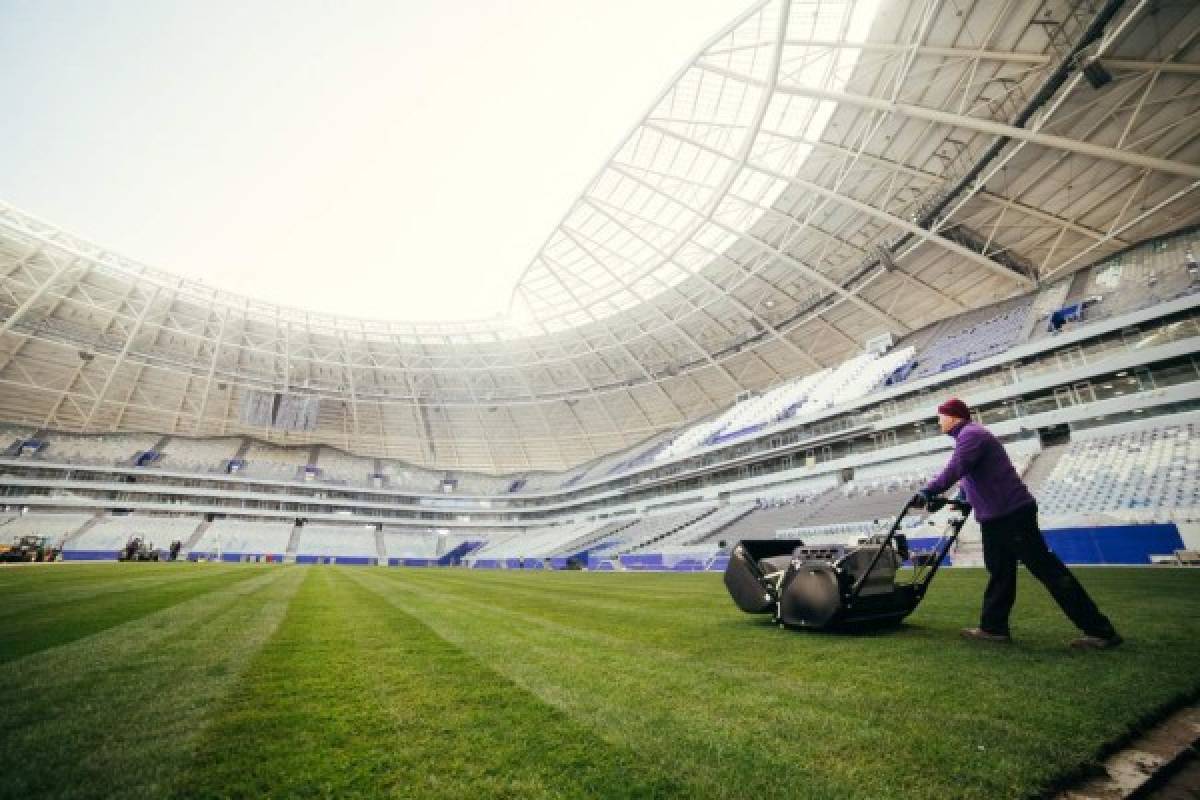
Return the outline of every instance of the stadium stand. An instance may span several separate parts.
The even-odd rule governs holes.
[[[712,506],[705,508],[689,508],[684,510],[643,516],[637,523],[621,531],[619,535],[618,552],[625,553],[642,549],[681,531],[694,523],[715,513],[716,509]]]
[[[1200,286],[1200,273],[1192,268],[1187,256],[1200,237],[1182,236],[1175,239],[1142,244],[1077,274],[1077,281],[1082,285],[1067,299],[1066,304],[1093,300],[1086,310],[1086,320],[1097,321],[1144,308],[1196,291]]]
[[[558,551],[566,545],[606,526],[603,522],[587,521],[539,529],[535,529],[507,537],[496,537],[473,555],[473,563],[498,560],[531,558],[545,558]]]
[[[635,519],[625,519],[607,523],[598,527],[589,524],[577,526],[578,530],[582,531],[578,536],[548,551],[547,556],[552,557],[565,557],[577,555],[598,546],[600,543],[632,525]]]
[[[343,526],[307,524],[300,529],[300,536],[296,554],[297,563],[310,563],[331,558],[337,563],[364,563],[373,562],[377,557],[377,548],[373,529],[360,526]]]
[[[153,545],[155,550],[164,551],[168,549],[172,541],[186,542],[202,520],[197,517],[165,517],[142,515],[115,515],[98,518],[90,527],[68,540],[64,548],[64,553],[68,559],[75,550],[98,555],[115,554],[124,547],[131,538],[138,537]]]
[[[825,418],[854,420],[855,406],[838,413],[847,403],[870,402],[874,391],[901,397],[867,408],[863,418],[885,430],[891,417],[926,415],[940,388],[906,390],[895,381],[921,381],[923,372],[950,369],[938,353],[962,352],[974,361],[998,354],[1026,339],[1038,340],[1046,315],[1103,287],[1109,294],[1088,308],[1131,309],[1145,283],[1122,284],[1135,273],[1123,264],[1119,277],[1107,263],[1028,294],[925,327],[882,355],[860,352],[833,366],[747,397],[716,414],[567,470],[499,475],[426,469],[397,459],[380,460],[318,445],[285,447],[239,437],[195,438],[149,434],[82,434],[45,432],[18,424],[0,426],[13,460],[17,440],[46,441],[37,458],[17,457],[4,467],[8,476],[63,460],[70,463],[131,468],[134,454],[153,447],[163,452],[157,468],[212,476],[234,457],[245,462],[244,477],[303,481],[305,465],[316,464],[321,497],[338,485],[370,487],[377,466],[384,475],[381,487],[429,496],[388,502],[418,503],[431,521],[406,520],[382,531],[352,525],[312,524],[294,530],[291,522],[230,521],[193,525],[191,531],[128,530],[130,523],[153,524],[149,515],[101,517],[35,513],[0,519],[0,537],[47,516],[75,525],[68,552],[116,551],[131,534],[143,535],[162,548],[173,538],[188,540],[193,557],[217,552],[236,561],[244,554],[292,554],[303,563],[332,558],[351,564],[378,560],[440,563],[447,552],[480,546],[466,561],[478,565],[586,557],[604,559],[611,567],[710,563],[718,542],[803,531],[805,537],[851,537],[870,531],[876,520],[888,518],[949,457],[949,441],[930,433],[927,421],[892,443],[883,438],[832,454],[795,451],[773,483],[751,464],[734,479],[720,502],[712,495],[660,511],[644,512],[644,500],[629,501],[622,492],[644,478],[622,479],[636,468],[660,471],[651,480],[670,480],[680,464],[708,466],[713,451],[728,443],[716,460],[753,453],[743,442],[765,449],[767,426],[809,425],[824,434]],[[1194,422],[1167,424],[1159,416],[1139,423],[1072,422],[1070,445],[1040,448],[1033,437],[1008,443],[1008,450],[1038,496],[1045,520],[1064,527],[1099,513],[1117,522],[1191,521],[1198,506]],[[1065,366],[1134,358],[1151,348],[1182,343],[1200,333],[1195,308],[1177,303],[1169,316],[1140,326],[1121,322],[1064,361],[1057,357],[1014,360],[1022,379],[1048,379]],[[1026,413],[1070,407],[1149,389],[1158,391],[1200,379],[1194,362],[1185,359],[1154,374],[1120,366],[1119,377],[1071,384],[1065,406],[1050,398],[1029,400]],[[575,522],[513,533],[514,527],[494,530],[488,508],[507,509],[509,526],[540,501],[512,496],[545,491],[553,503],[571,505],[564,488],[601,498],[597,507],[624,506],[606,519],[584,520],[571,510]],[[925,377],[951,384],[966,395],[1022,391],[1009,370],[988,368],[977,373]],[[96,494],[80,482],[50,487],[48,496],[73,506]],[[480,528],[456,527],[451,534],[434,533],[435,519],[451,519],[461,504],[461,521],[481,513]],[[8,491],[16,505],[40,504],[19,485]],[[377,502],[376,495],[344,494],[342,503]],[[1107,316],[1086,313],[1076,329],[1103,322]],[[439,500],[444,480],[453,481],[454,500]],[[1195,287],[1179,278],[1172,290],[1186,294]],[[985,411],[987,423],[1012,417]],[[487,496],[489,505],[472,506],[474,495]],[[1107,392],[1104,386],[1130,381]]]
[[[451,482],[454,494],[477,495],[495,495],[506,491],[515,479],[511,476],[496,476],[459,472],[447,473],[442,480]]]
[[[241,438],[193,438],[173,436],[167,442],[156,465],[166,470],[183,471],[202,473],[215,473],[223,471],[224,464],[235,456],[244,443]]]
[[[0,424],[0,453],[10,456],[14,456],[18,454],[17,448],[20,442],[33,437],[37,429],[31,426]]]
[[[541,492],[560,488],[566,482],[571,480],[573,476],[583,474],[578,470],[572,473],[572,477],[564,478],[562,473],[539,472],[526,474],[509,485],[516,486],[516,491],[528,493],[533,492]]]
[[[95,518],[92,514],[64,513],[42,513],[31,512],[23,514],[11,514],[0,517],[0,540],[10,540],[25,536],[47,537],[51,546],[61,546],[66,539]]]
[[[38,454],[38,458],[50,461],[95,465],[131,464],[137,452],[152,448],[161,437],[154,435],[123,434],[81,435],[52,432],[43,437],[48,446]]]
[[[371,484],[370,478],[375,472],[376,465],[375,459],[354,455],[329,447],[320,447],[316,458],[319,480],[332,483],[339,483],[355,486],[367,486]]]
[[[1186,419],[1175,422],[1130,423],[1078,432],[1037,490],[1043,514],[1060,516],[1111,512],[1138,520],[1200,519],[1200,417],[1189,414]]]
[[[745,436],[783,419],[813,415],[840,404],[865,397],[899,367],[912,359],[912,348],[902,348],[881,356],[871,353],[857,355],[839,365],[787,383],[734,405],[729,409],[683,431],[668,444],[658,449],[653,457],[657,461],[665,461],[683,456],[701,447],[717,444]]]
[[[389,460],[382,460],[381,465],[381,473],[384,477],[384,482],[388,487],[423,492],[435,492],[440,491],[442,473],[426,470],[401,461]]]
[[[238,474],[248,477],[282,481],[294,481],[303,479],[303,468],[311,462],[311,448],[279,447],[257,442],[252,442],[242,457],[246,464],[239,469]]]
[[[933,340],[916,354],[916,367],[903,379],[916,380],[998,354],[1010,348],[1027,334],[1026,320],[1032,308],[1032,297],[1027,295],[948,319],[941,323]]]
[[[273,555],[281,558],[286,551],[293,526],[291,522],[269,521],[251,521],[231,519],[223,519],[212,522],[195,542],[190,544],[188,557],[216,557],[218,552],[223,559],[239,560],[246,555]]]
[[[799,495],[784,500],[778,499],[763,502],[750,514],[740,519],[726,529],[724,538],[731,542],[742,539],[773,538],[777,531],[797,527],[814,513],[814,509],[820,507],[837,489],[828,488],[811,494]]]
[[[387,558],[408,559],[435,559],[440,555],[438,538],[438,534],[416,531],[388,531],[383,532],[384,553]]]
[[[654,549],[663,552],[682,548],[715,538],[740,519],[754,512],[756,507],[750,502],[725,506],[666,536],[653,543]],[[644,549],[650,546],[650,543],[645,543],[634,549]]]

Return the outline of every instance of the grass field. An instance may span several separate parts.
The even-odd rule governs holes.
[[[1130,641],[1116,652],[1074,653],[1064,647],[1073,632],[1041,589],[1026,579],[1015,616],[1013,648],[959,641],[956,630],[974,622],[985,576],[978,570],[946,570],[918,613],[901,630],[864,637],[783,632],[735,610],[716,575],[538,573],[360,568],[128,564],[0,569],[0,797],[648,797],[991,798],[1027,796],[1092,762],[1105,745],[1167,705],[1200,692],[1200,571],[1086,570],[1080,577]]]

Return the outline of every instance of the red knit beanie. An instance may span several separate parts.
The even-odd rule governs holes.
[[[937,407],[938,413],[965,420],[969,420],[971,416],[969,408],[966,403],[957,398],[951,398]]]

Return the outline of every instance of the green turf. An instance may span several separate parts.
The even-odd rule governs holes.
[[[1074,653],[1064,648],[1073,631],[1037,585],[1025,581],[1014,619],[1015,647],[960,642],[956,628],[975,621],[984,575],[975,570],[946,570],[921,610],[899,631],[860,637],[783,632],[735,610],[716,575],[541,573],[363,568],[133,564],[0,569],[0,797],[852,797],[1025,797],[1090,763],[1105,746],[1165,706],[1200,691],[1200,570],[1080,570],[1081,579],[1130,641],[1116,652]]]

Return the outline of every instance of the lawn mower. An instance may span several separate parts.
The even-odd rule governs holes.
[[[129,539],[124,549],[118,553],[118,561],[126,562],[131,561],[137,562],[142,561],[159,561],[159,552],[153,548],[152,544],[137,536]]]
[[[734,545],[723,581],[736,605],[746,613],[769,614],[780,627],[826,630],[877,627],[898,624],[916,609],[958,536],[971,510],[964,501],[936,498],[925,507],[931,514],[948,505],[955,513],[948,518],[941,536],[930,553],[910,554],[906,535],[898,532],[905,518],[915,507],[910,499],[885,534],[874,535],[857,546],[807,546],[795,540],[743,540]],[[896,582],[897,570],[911,558],[915,570],[907,582]]]
[[[52,561],[57,558],[58,552],[57,548],[50,546],[48,537],[36,536],[23,536],[14,539],[12,545],[0,546],[0,562],[7,562],[11,563]]]

